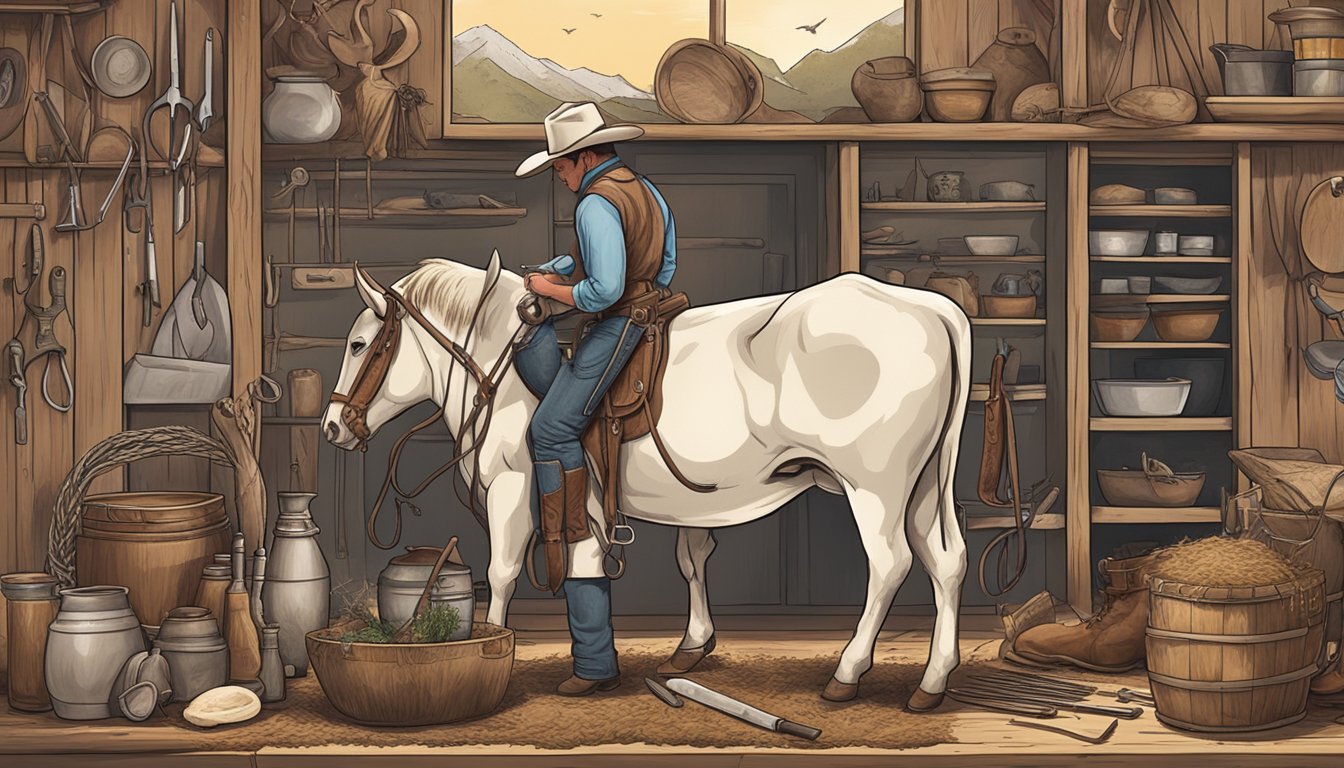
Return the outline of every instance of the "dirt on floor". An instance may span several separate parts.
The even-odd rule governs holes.
[[[846,703],[826,702],[819,694],[835,668],[835,656],[803,658],[726,653],[720,650],[687,677],[777,715],[822,729],[822,736],[815,742],[765,731],[689,701],[679,709],[669,708],[647,691],[644,682],[666,655],[639,651],[621,653],[622,684],[616,691],[575,699],[557,696],[553,688],[571,673],[571,660],[567,654],[516,661],[505,700],[492,716],[445,726],[380,729],[349,722],[329,704],[313,675],[290,682],[287,699],[248,723],[205,730],[182,720],[180,704],[169,708],[169,722],[199,736],[200,750],[236,750],[333,745],[397,746],[529,745],[549,750],[593,745],[639,743],[704,747],[760,747],[827,748],[851,746],[897,749],[922,747],[951,741],[952,715],[907,713],[903,707],[923,671],[922,664],[877,663],[863,679],[859,699]]]

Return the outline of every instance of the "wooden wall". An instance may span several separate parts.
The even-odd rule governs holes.
[[[906,0],[907,9],[917,3],[918,61],[921,73],[948,67],[967,66],[974,62],[987,47],[994,42],[999,30],[1010,27],[1027,27],[1036,32],[1038,47],[1048,55],[1054,0]]]
[[[1222,82],[1217,62],[1209,48],[1214,43],[1237,43],[1260,49],[1286,49],[1291,47],[1286,29],[1280,29],[1267,18],[1270,13],[1288,6],[1309,5],[1308,0],[1172,0],[1171,5],[1190,44],[1192,52],[1200,61],[1202,75],[1212,94],[1222,94]],[[1088,84],[1093,103],[1098,103],[1119,52],[1120,44],[1107,28],[1106,13],[1110,0],[1087,0],[1088,14]],[[1136,64],[1138,75],[1156,84],[1151,64],[1140,57]]]
[[[34,120],[45,122],[32,103],[26,124],[0,144],[4,202],[43,202],[48,214],[42,225],[48,270],[58,265],[67,269],[70,312],[58,321],[58,336],[69,351],[69,366],[75,382],[75,406],[68,414],[58,413],[41,401],[41,363],[29,366],[29,444],[14,444],[15,388],[0,382],[0,572],[41,568],[45,556],[47,532],[56,491],[75,460],[97,441],[123,428],[122,371],[126,359],[147,350],[176,289],[190,273],[197,238],[206,242],[207,268],[223,283],[225,274],[223,168],[201,168],[193,218],[176,237],[172,230],[172,181],[162,169],[152,177],[157,258],[162,304],[149,328],[144,327],[138,286],[143,280],[143,237],[123,230],[119,192],[102,225],[82,233],[56,233],[53,228],[65,207],[64,169],[31,166],[23,151],[25,141],[35,144]],[[168,0],[119,0],[102,13],[75,19],[76,46],[86,62],[99,41],[112,33],[132,37],[150,52],[155,67],[149,86],[125,100],[94,96],[100,125],[118,125],[138,136],[144,109],[168,87]],[[216,28],[215,112],[224,115],[225,0],[179,0],[183,91],[194,102],[202,93],[201,41],[208,26]],[[10,281],[27,254],[31,220],[0,220],[0,241],[10,249],[10,257],[0,260],[0,276],[6,280],[0,300],[0,342],[12,337],[25,311]],[[38,15],[0,14],[0,44],[27,54],[33,81]],[[56,26],[49,58],[48,76],[77,92],[79,79]],[[90,169],[82,171],[84,209],[92,215],[112,184],[117,169]],[[124,483],[120,472],[99,479],[96,490],[116,489]],[[223,126],[219,119],[206,140],[222,148]],[[43,277],[41,304],[50,302]],[[30,82],[29,90],[44,88],[41,82]]]
[[[1296,227],[1308,194],[1320,181],[1344,173],[1344,145],[1339,144],[1255,145],[1252,158],[1252,255],[1246,290],[1250,304],[1244,327],[1249,329],[1251,385],[1249,397],[1249,444],[1260,446],[1298,445],[1319,449],[1330,461],[1344,461],[1344,406],[1336,400],[1333,382],[1317,379],[1304,368],[1302,350],[1315,341],[1341,338],[1340,333],[1310,306],[1303,277],[1313,269],[1300,252]]]

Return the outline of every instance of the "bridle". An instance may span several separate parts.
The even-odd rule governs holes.
[[[399,342],[404,317],[410,317],[474,379],[476,390],[471,411],[464,418],[458,434],[454,435],[454,455],[409,492],[403,490],[395,477],[402,449],[413,436],[441,420],[446,412],[450,387],[446,385],[442,404],[434,413],[397,439],[392,448],[384,481],[367,520],[366,532],[370,542],[380,549],[390,550],[399,543],[402,527],[401,500],[415,498],[443,474],[471,455],[474,462],[467,498],[463,499],[455,483],[454,490],[482,527],[488,531],[488,521],[475,502],[480,475],[479,446],[485,439],[493,413],[493,397],[520,343],[526,325],[521,325],[488,374],[472,357],[464,346],[448,338],[394,288],[383,288],[385,310],[380,327],[365,355],[348,393],[333,392],[328,401],[342,404],[341,419],[355,436],[359,450],[366,451],[371,432],[366,421],[369,407],[387,379]],[[393,539],[385,544],[376,534],[376,520],[390,489],[398,493]],[[483,290],[472,314],[464,342],[468,343],[487,300],[499,280],[497,275]],[[470,446],[463,448],[470,433]],[[355,265],[357,273],[363,272]]]

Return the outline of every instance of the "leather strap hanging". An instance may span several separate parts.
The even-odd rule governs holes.
[[[997,597],[1011,590],[1020,580],[1025,570],[1027,559],[1026,531],[1030,528],[1035,513],[1033,508],[1025,520],[1023,516],[1014,419],[1002,377],[1007,357],[1001,353],[994,357],[985,409],[984,445],[977,486],[977,495],[982,503],[995,508],[1013,508],[1014,527],[997,534],[986,546],[979,559],[978,576],[980,587],[988,596]],[[986,576],[989,556],[999,549],[998,564],[1000,588],[996,591],[990,588]],[[1005,578],[1009,538],[1016,537],[1016,558],[1011,576]],[[1010,497],[1004,500],[998,495],[1006,460]]]

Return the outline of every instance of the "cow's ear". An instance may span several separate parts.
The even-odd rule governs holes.
[[[497,249],[495,249],[489,262],[486,269],[485,284],[487,287],[493,285],[498,279],[502,269],[501,260]]]
[[[380,319],[385,317],[387,310],[387,304],[383,288],[356,262],[353,267],[356,287],[366,306],[374,311],[375,315]]]

